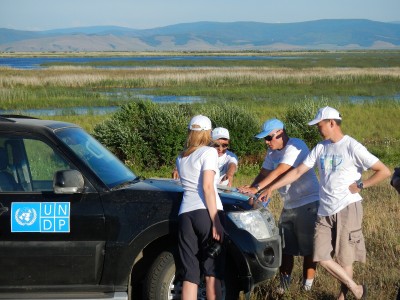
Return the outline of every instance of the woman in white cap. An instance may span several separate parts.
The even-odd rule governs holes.
[[[191,119],[185,148],[176,160],[176,165],[184,191],[183,198],[179,212],[179,252],[182,264],[182,269],[179,273],[183,282],[182,299],[197,299],[197,292],[201,277],[201,273],[205,275],[207,299],[222,299],[221,281],[223,277],[225,259],[223,252],[215,257],[207,256],[207,249],[212,241],[222,243],[224,235],[223,223],[224,217],[222,203],[217,192],[216,185],[219,178],[218,159],[218,154],[215,148],[209,147],[211,140],[211,122],[209,118],[200,114]]]
[[[229,131],[225,128],[221,127],[216,127],[212,132],[213,147],[217,149],[218,155],[218,164],[220,172],[219,182],[218,183],[222,185],[226,185],[230,187],[232,186],[233,180],[234,175],[237,169],[238,159],[236,155],[232,152],[228,150],[230,139]]]
[[[218,167],[220,172],[219,179],[217,183],[221,185],[225,185],[231,187],[233,183],[233,177],[237,170],[238,166],[238,158],[232,151],[228,150],[230,141],[230,137],[229,132],[226,128],[218,127],[213,130],[211,135],[213,140],[211,144],[213,147],[217,149],[218,155]],[[178,181],[179,175],[176,166],[172,173],[172,178]]]

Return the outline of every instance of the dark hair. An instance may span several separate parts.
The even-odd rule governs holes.
[[[335,121],[335,123],[339,126],[341,126],[342,120],[338,119],[326,119],[323,121],[328,122],[332,121],[331,120]]]
[[[338,119],[333,119],[339,127],[340,125],[341,127],[342,120]]]

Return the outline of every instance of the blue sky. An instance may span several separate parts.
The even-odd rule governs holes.
[[[400,0],[279,0],[273,1],[265,0],[145,0],[0,0],[0,28],[8,28],[24,30],[42,30],[74,27],[104,25],[112,25],[140,29],[151,28],[181,23],[187,23],[201,21],[216,21],[220,22],[243,21],[252,21],[268,23],[285,23],[298,22],[322,19],[367,19],[386,22],[400,21]]]

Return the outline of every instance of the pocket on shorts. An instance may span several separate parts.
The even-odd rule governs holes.
[[[357,229],[359,230],[351,231],[349,234],[349,241],[350,245],[356,246],[361,243],[363,238],[362,229]]]

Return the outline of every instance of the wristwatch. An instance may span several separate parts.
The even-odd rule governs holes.
[[[357,187],[358,188],[361,190],[364,188],[363,183],[361,179],[360,179],[356,181]]]
[[[257,192],[260,191],[260,185],[259,184],[256,184],[252,186],[255,187],[257,190]]]

